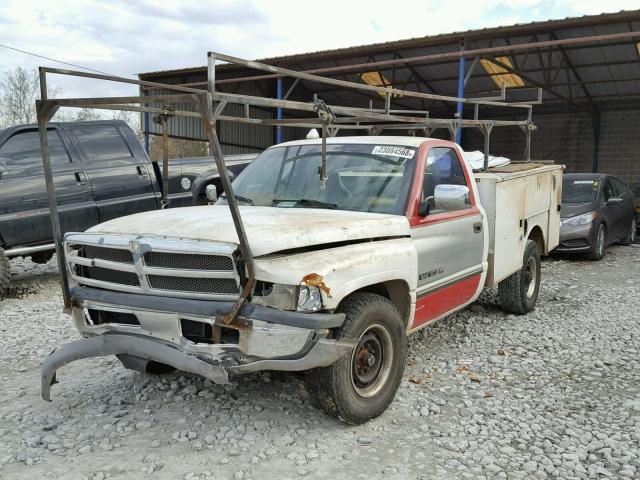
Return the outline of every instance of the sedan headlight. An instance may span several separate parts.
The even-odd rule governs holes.
[[[309,312],[314,312],[320,310],[322,307],[322,298],[321,293],[319,288],[314,286],[309,286],[301,285],[299,291],[297,309],[298,311]]]
[[[590,212],[561,220],[563,225],[576,226],[580,226],[589,224],[593,222],[598,216],[597,212]]]

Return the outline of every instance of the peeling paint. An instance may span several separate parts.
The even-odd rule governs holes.
[[[311,273],[306,275],[302,279],[301,284],[308,286],[314,286],[320,288],[324,292],[331,299],[330,288],[325,284],[323,276],[319,275],[316,273]]]

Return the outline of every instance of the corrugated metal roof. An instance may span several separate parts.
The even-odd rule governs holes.
[[[354,54],[365,55],[371,51],[379,53],[401,49],[421,49],[428,46],[445,44],[462,39],[468,40],[530,34],[531,32],[588,27],[604,24],[626,22],[640,19],[640,10],[624,11],[613,13],[605,13],[597,15],[587,15],[554,20],[540,21],[496,27],[469,30],[422,37],[414,37],[406,39],[327,50],[322,50],[297,54],[264,58],[256,61],[264,63],[281,66],[288,64],[301,62],[311,59],[316,62],[328,57],[332,59],[347,56],[352,58]],[[206,66],[147,72],[139,74],[142,78],[147,79],[152,76],[172,74],[180,74],[205,70]],[[225,65],[216,68],[243,69],[234,65]]]

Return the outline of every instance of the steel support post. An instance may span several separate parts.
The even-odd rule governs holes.
[[[149,112],[144,112],[143,115],[143,120],[144,142],[144,148],[148,156],[150,153],[150,145],[149,122]],[[146,108],[147,104],[145,104]]]
[[[162,127],[163,143],[163,165],[162,169],[163,175],[163,198],[161,204],[163,210],[168,207],[170,202],[169,193],[169,149],[169,144],[167,120],[165,114],[160,114],[160,119]]]
[[[462,118],[463,114],[463,103],[460,99],[464,98],[465,80],[465,58],[462,54],[459,58],[458,90],[457,97],[459,99],[457,103],[456,113],[458,118]],[[458,129],[456,133],[455,141],[459,146],[461,143],[462,130]],[[461,53],[465,51],[464,43],[461,43]]]
[[[235,322],[240,308],[253,290],[255,283],[255,266],[247,235],[243,224],[238,205],[226,167],[222,150],[216,131],[211,93],[195,95],[202,117],[204,130],[209,142],[210,151],[215,161],[239,242],[239,250],[247,272],[247,280],[241,293],[232,310],[220,319],[226,324],[231,324]]]
[[[282,101],[283,97],[283,82],[282,78],[277,78],[277,99]],[[281,126],[277,126],[276,133],[276,144],[282,143],[283,139],[283,134]],[[282,120],[283,116],[282,115],[282,108],[278,106],[276,116],[277,120]]]
[[[493,125],[491,122],[488,122],[482,126],[482,130],[484,137],[484,158],[483,171],[487,170],[489,166],[489,158],[490,140],[490,136]]]
[[[48,140],[46,124],[50,119],[52,112],[49,105],[45,103],[47,99],[47,91],[46,74],[42,67],[39,71],[40,93],[41,100],[36,103],[38,129],[44,173],[51,219],[52,230],[55,246],[59,271],[61,278],[63,297],[63,308],[66,313],[71,313],[71,298],[67,273],[63,243],[63,239],[53,176],[48,146]]]
[[[594,143],[594,148],[592,164],[592,172],[597,173],[599,169],[599,147],[600,141],[601,121],[601,117],[599,113],[595,113],[597,114],[592,115],[592,124]]]

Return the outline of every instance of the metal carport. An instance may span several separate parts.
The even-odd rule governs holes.
[[[401,89],[471,98],[499,96],[504,85],[508,101],[536,100],[540,90],[542,103],[534,107],[534,121],[538,127],[531,144],[533,158],[552,158],[567,165],[569,171],[602,171],[615,174],[627,182],[640,182],[640,163],[636,154],[640,146],[640,10],[636,10],[461,32],[259,60],[272,65],[350,81],[388,84]],[[328,103],[384,108],[384,98],[378,95],[323,86],[302,80],[296,82],[242,67],[229,65],[216,68],[215,87],[217,91],[259,95],[309,101],[314,93]],[[219,129],[221,143],[227,153],[256,152],[276,142],[300,136],[302,132],[282,126],[280,136],[276,128],[223,122]],[[142,80],[207,88],[207,66],[187,69],[140,74]],[[428,110],[431,117],[453,117],[457,110],[441,102],[393,97],[391,108]],[[493,152],[518,159],[523,157],[521,136],[503,130],[494,132],[491,140]],[[183,138],[204,138],[201,125],[190,118],[172,119],[170,135]],[[460,142],[467,151],[481,147],[482,136],[474,131],[465,131]],[[146,134],[158,134],[160,127],[143,118]],[[458,111],[465,118],[471,118],[475,112],[459,104]],[[504,117],[508,112],[494,109],[482,114]],[[251,115],[268,118],[274,114],[254,110]],[[439,130],[432,135],[449,137],[449,131]],[[150,89],[144,93],[158,94]]]

